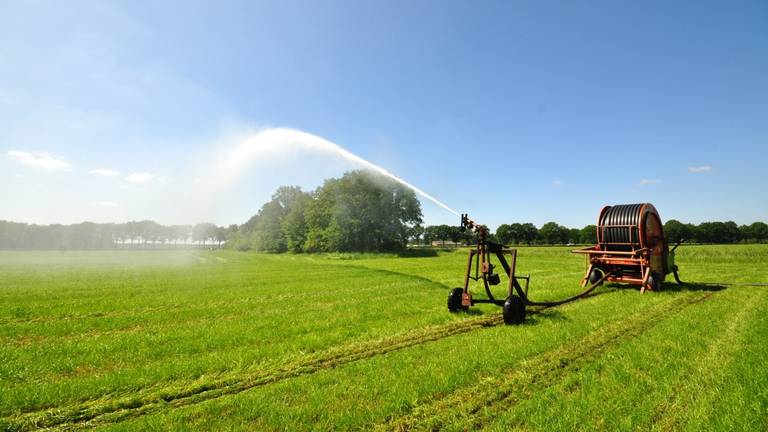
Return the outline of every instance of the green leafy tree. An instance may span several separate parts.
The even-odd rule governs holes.
[[[342,178],[327,180],[315,193],[305,212],[305,221],[307,225],[307,235],[304,249],[308,251],[360,251],[358,252],[397,250],[405,247],[413,229],[421,223],[421,207],[413,191],[390,179],[364,171],[353,171],[345,174]]]
[[[700,242],[709,243],[734,243],[740,241],[740,232],[735,222],[729,221],[727,222],[704,222],[699,225],[696,230],[696,236]]]
[[[571,228],[573,229],[568,229],[568,234],[567,241],[569,244],[573,244],[580,243],[581,237],[581,230],[576,228]]]
[[[452,238],[457,237],[455,228],[445,224],[435,225],[429,226],[425,228],[425,240],[429,242],[436,241],[445,242],[451,240],[452,242]]]
[[[334,250],[338,247],[339,229],[335,222],[334,216],[338,194],[335,189],[339,179],[327,179],[322,186],[317,189],[313,195],[313,199],[309,202],[305,211],[305,222],[307,225],[307,234],[304,245],[304,251],[311,252],[329,251]]]
[[[294,198],[289,209],[282,221],[282,230],[285,237],[287,251],[295,253],[301,252],[304,248],[308,234],[308,226],[306,222],[306,213],[311,200],[311,194],[303,193]]]
[[[761,222],[755,222],[750,225],[742,225],[739,229],[741,237],[744,241],[759,242],[765,242],[768,238],[768,224]]]
[[[413,244],[417,245],[421,245],[422,240],[425,230],[425,228],[420,224],[416,224],[409,228],[408,233],[408,238]]]
[[[505,244],[512,244],[516,243],[517,238],[514,233],[511,225],[507,224],[501,224],[496,230],[496,237],[500,243]]]
[[[686,224],[674,219],[670,219],[665,223],[663,227],[665,238],[667,242],[673,244],[679,241],[688,240],[694,240],[695,229],[692,225]]]
[[[301,206],[306,197],[306,193],[302,192],[300,188],[295,186],[281,186],[273,195],[271,200],[263,205],[256,216],[252,217],[242,228],[247,231],[252,228],[252,236],[255,249],[268,252],[284,252],[288,250],[288,240],[283,226],[285,218],[292,213],[293,208]],[[291,225],[291,235],[297,235]]]
[[[583,244],[593,244],[597,242],[597,229],[596,225],[587,225],[580,230],[579,242]]]
[[[539,237],[542,242],[546,244],[562,244],[567,242],[569,233],[568,229],[554,222],[548,222],[539,229]]]
[[[217,232],[217,226],[211,223],[199,223],[194,226],[192,230],[192,239],[200,243],[205,247],[209,241],[214,240]]]
[[[539,236],[539,231],[535,225],[531,223],[522,223],[520,229],[520,242],[523,242],[529,245],[533,244]]]

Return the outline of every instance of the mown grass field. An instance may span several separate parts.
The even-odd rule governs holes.
[[[530,315],[521,326],[503,326],[499,308],[486,305],[464,315],[446,312],[446,292],[461,282],[466,251],[446,252],[427,257],[263,255],[225,251],[0,252],[0,430],[68,429],[141,430],[322,430],[329,429],[434,430],[768,430],[768,287],[740,285],[718,286],[705,283],[768,283],[768,246],[682,246],[677,256],[683,279],[693,283],[680,287],[667,283],[664,291],[640,295],[637,289],[613,285],[601,287],[590,298]],[[552,300],[578,292],[584,258],[569,253],[567,248],[520,248],[517,273],[531,273],[531,298]]]

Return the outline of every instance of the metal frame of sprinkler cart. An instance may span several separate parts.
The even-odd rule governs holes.
[[[488,228],[484,225],[480,225],[469,219],[467,214],[461,214],[461,231],[472,230],[477,236],[477,245],[469,253],[463,287],[454,288],[448,295],[448,309],[452,312],[467,310],[475,304],[488,303],[503,307],[503,319],[506,324],[518,324],[524,321],[526,313],[526,306],[536,306],[551,307],[574,301],[587,295],[613,273],[606,273],[581,293],[563,300],[552,302],[540,302],[529,300],[528,293],[530,276],[516,276],[515,271],[517,250],[487,240]],[[508,277],[507,297],[504,301],[498,300],[493,296],[490,287],[501,282],[500,275],[494,272],[495,267],[491,262],[490,258],[495,255]],[[469,289],[470,280],[483,281],[487,299],[473,299]],[[522,287],[518,280],[525,280],[525,288]],[[511,258],[508,262],[507,255]]]
[[[617,282],[640,286],[640,292],[660,290],[667,274],[672,273],[676,282],[682,284],[678,274],[678,268],[675,262],[675,252],[681,241],[669,250],[664,234],[660,217],[654,206],[648,203],[638,204],[603,207],[597,219],[597,244],[591,247],[575,250],[571,252],[586,255],[586,272],[581,285],[585,286],[603,275],[608,282]],[[623,222],[608,224],[603,216],[614,207],[620,210]],[[646,230],[649,221],[654,222],[656,232],[650,233]],[[612,229],[613,237],[609,233]],[[617,236],[623,240],[616,240]]]
[[[601,210],[597,227],[598,244],[593,247],[571,251],[587,255],[587,270],[580,286],[587,288],[577,295],[559,301],[549,302],[536,302],[528,298],[530,276],[515,276],[517,250],[487,240],[488,228],[469,219],[466,213],[461,215],[461,231],[472,230],[477,236],[477,245],[469,253],[463,287],[451,289],[448,298],[448,309],[452,312],[465,310],[477,303],[490,303],[503,307],[504,323],[517,324],[524,322],[527,306],[552,307],[576,300],[586,296],[605,281],[627,283],[641,286],[641,293],[647,289],[660,290],[666,274],[672,273],[677,283],[682,284],[673,258],[680,241],[670,250],[666,242],[658,213],[650,203],[614,206],[619,218],[619,223],[605,221],[603,217],[613,206],[606,206]],[[489,287],[500,283],[500,278],[490,260],[491,255],[496,256],[508,277],[507,297],[505,301],[496,300]],[[470,280],[478,281],[482,279],[488,299],[473,299],[469,287]],[[654,218],[656,226],[646,225],[646,218]],[[525,280],[524,290],[518,280]],[[505,255],[511,256],[509,263]]]

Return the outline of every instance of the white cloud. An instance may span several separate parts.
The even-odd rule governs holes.
[[[6,154],[13,159],[23,164],[46,170],[69,170],[71,166],[68,162],[53,157],[47,153],[42,152],[38,153],[34,153],[11,150]]]
[[[644,185],[661,183],[661,180],[655,179],[641,179],[639,182],[640,185]]]
[[[120,207],[120,204],[116,202],[110,201],[95,201],[90,203],[93,205],[103,207],[108,207],[113,208]]]
[[[562,181],[558,180],[553,180],[551,185],[558,186],[562,185]]]
[[[689,173],[701,173],[708,172],[712,170],[712,167],[708,165],[702,165],[704,166],[693,167],[689,167],[688,170]]]
[[[106,169],[93,169],[89,171],[90,174],[97,175],[105,177],[112,177],[117,176],[121,173],[119,172],[114,170]]]
[[[152,181],[155,177],[154,175],[149,173],[143,172],[137,172],[129,175],[125,178],[126,181],[137,184],[141,184],[146,183]]]

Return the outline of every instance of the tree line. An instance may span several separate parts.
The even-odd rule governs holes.
[[[270,252],[373,252],[402,250],[409,245],[430,245],[433,241],[469,244],[474,240],[470,232],[461,232],[458,226],[442,225],[422,226],[421,206],[413,191],[390,179],[364,171],[351,171],[338,178],[328,179],[314,191],[306,192],[295,186],[282,186],[245,224],[222,227],[209,223],[164,226],[150,220],[101,224],[89,222],[67,225],[38,225],[0,220],[0,249],[92,249],[221,246],[237,249]],[[684,240],[695,243],[739,243],[768,242],[768,224],[761,222],[738,226],[735,222],[706,222],[696,225],[669,219],[663,226],[668,243]],[[582,228],[570,228],[549,221],[540,227],[530,223],[500,224],[489,240],[508,245],[575,244],[593,244],[596,240],[596,225],[588,225]]]
[[[593,224],[580,229],[568,228],[553,222],[549,222],[538,228],[533,223],[523,223],[501,224],[494,233],[490,233],[489,240],[495,242],[510,245],[564,244],[582,244],[593,243],[596,237],[596,228]],[[468,232],[462,232],[458,226],[442,225],[426,226],[422,231],[420,236],[414,239],[414,243],[418,245],[425,244],[430,244],[434,241],[441,242],[451,242],[465,244],[473,242],[473,235]]]
[[[282,186],[277,189],[271,200],[263,205],[256,214],[234,232],[227,246],[239,250],[254,250],[268,252],[363,252],[394,251],[404,249],[410,239],[421,229],[422,215],[420,204],[413,191],[388,178],[366,171],[351,171],[338,178],[326,179],[322,185],[312,192],[306,192],[295,186]]]
[[[755,222],[749,225],[737,225],[734,221],[720,222],[706,222],[696,225],[671,219],[664,224],[664,232],[668,243],[673,244],[681,240],[693,243],[757,243],[768,242],[768,224],[761,222]],[[589,225],[582,228],[568,228],[553,222],[547,222],[538,229],[533,223],[523,223],[501,224],[491,236],[490,240],[499,243],[511,245],[535,245],[592,244],[596,242],[597,226]],[[473,240],[471,234],[461,232],[458,226],[436,225],[424,227],[413,241],[415,245],[430,244],[434,241],[443,242],[451,242],[467,244]]]
[[[165,226],[151,220],[135,221],[123,223],[100,223],[86,222],[68,225],[55,224],[49,225],[38,225],[0,220],[0,249],[72,250],[111,249],[120,247],[129,248],[144,248],[164,246],[186,247],[195,246],[220,246],[230,237],[232,229],[237,229],[237,225],[226,228],[217,226],[211,223],[201,223],[194,225],[175,225]]]

